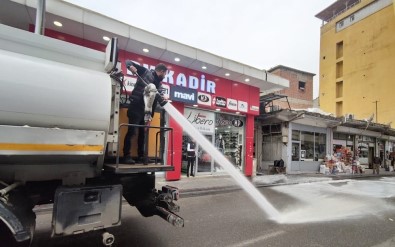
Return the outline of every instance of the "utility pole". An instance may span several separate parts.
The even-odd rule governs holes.
[[[379,123],[377,122],[378,118],[378,104],[379,100],[378,102],[377,100],[371,103],[375,103],[375,111],[376,119],[376,123]]]

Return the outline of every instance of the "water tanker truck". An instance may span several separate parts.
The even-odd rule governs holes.
[[[183,226],[184,220],[173,212],[179,212],[179,207],[173,202],[178,199],[178,189],[166,185],[160,190],[155,189],[155,173],[174,170],[171,162],[166,162],[141,165],[137,164],[133,165],[119,164],[119,112],[120,92],[123,76],[117,57],[117,41],[115,37],[109,43],[105,53],[0,24],[0,246],[29,246],[33,237],[36,216],[33,210],[41,205],[52,204],[52,236],[58,237],[98,230],[103,231],[103,244],[110,246],[115,238],[105,229],[121,225],[121,211],[123,199],[146,217],[157,215],[176,226]],[[171,128],[163,130],[170,137]]]

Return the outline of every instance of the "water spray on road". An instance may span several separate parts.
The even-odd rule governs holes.
[[[254,185],[249,182],[246,177],[241,174],[213,145],[172,105],[170,103],[166,103],[163,107],[170,116],[177,120],[178,124],[183,127],[183,130],[189,135],[196,140],[196,141],[205,151],[209,153],[212,157],[247,193],[264,212],[268,215],[270,219],[275,220],[279,218],[279,213],[267,199],[256,189]]]

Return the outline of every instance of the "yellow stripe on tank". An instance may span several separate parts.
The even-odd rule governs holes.
[[[98,152],[103,151],[104,146],[102,145],[92,145],[70,144],[34,144],[28,143],[30,144],[22,143],[24,144],[16,143],[0,143],[0,150],[4,150],[25,151],[96,151]]]

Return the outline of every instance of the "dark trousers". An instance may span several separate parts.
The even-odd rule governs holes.
[[[188,157],[187,160],[187,174],[188,178],[190,173],[193,176],[195,176],[194,172],[194,168],[196,157]]]
[[[379,174],[380,168],[380,164],[378,163],[373,163],[373,174],[377,173],[378,174]]]
[[[144,148],[145,132],[144,127],[140,127],[140,128],[133,126],[128,126],[128,130],[124,140],[123,153],[124,157],[126,156],[130,156],[131,152],[132,143],[132,139],[135,134],[136,127],[137,128],[139,129],[138,138],[138,149],[137,149],[139,158],[140,157],[144,157]],[[129,115],[129,124],[145,125],[144,118],[144,113],[140,114],[136,112],[134,112]]]

